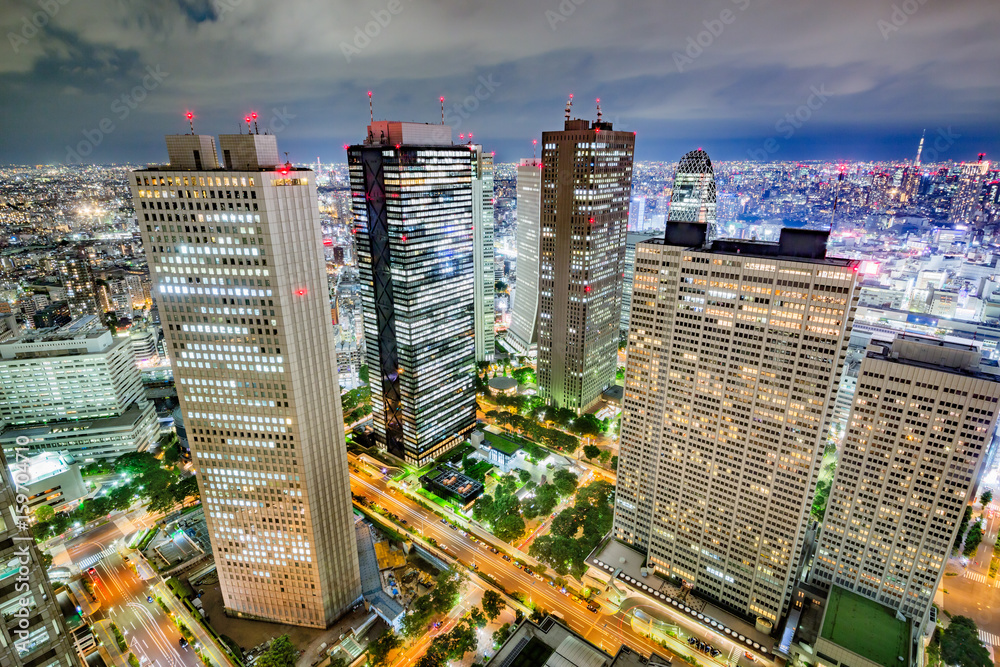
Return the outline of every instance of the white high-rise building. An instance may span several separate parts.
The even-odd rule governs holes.
[[[970,501],[997,424],[1000,378],[980,368],[981,355],[977,347],[906,335],[889,342],[872,341],[861,364],[854,401],[836,475],[833,482],[812,574],[813,581],[823,586],[836,585],[876,601],[919,623],[925,622],[952,549],[965,507]]]
[[[620,327],[620,334],[623,339],[627,336],[629,325],[629,319],[631,308],[636,248],[638,243],[652,239],[657,235],[645,233],[635,233],[629,232],[626,239],[625,258],[623,277],[622,300]]]
[[[517,169],[517,214],[516,245],[517,253],[516,276],[510,325],[507,340],[518,350],[525,352],[537,344],[539,309],[539,265],[542,164],[541,159],[521,159]]]
[[[742,614],[775,623],[788,607],[803,546],[826,434],[855,308],[857,261],[825,257],[826,232],[784,229],[779,243],[756,243],[726,240],[707,243],[707,224],[669,223],[664,237],[637,245],[627,359],[621,447],[613,536],[643,554],[650,568],[692,584],[698,593]]]
[[[361,594],[344,433],[314,172],[280,163],[275,136],[239,134],[219,136],[224,161],[219,164],[213,136],[168,135],[169,165],[132,172],[132,194],[193,458],[226,609],[235,616],[325,628],[353,606]]]
[[[494,174],[493,155],[484,152],[482,146],[469,144],[473,153],[472,166],[473,237],[474,249],[475,290],[474,294],[476,362],[491,361],[495,358],[495,278],[494,221]]]
[[[30,451],[67,451],[83,462],[115,458],[125,453],[145,449],[157,440],[159,427],[154,407],[145,397],[141,377],[129,338],[117,338],[101,325],[97,315],[86,315],[63,327],[28,331],[19,338],[0,344],[0,421],[7,426],[0,440],[9,455],[18,437],[27,437]]]

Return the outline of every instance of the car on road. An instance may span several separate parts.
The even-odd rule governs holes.
[[[448,521],[446,519],[442,519],[439,521],[443,524],[448,525]]]
[[[506,561],[510,562],[512,560],[510,556],[506,554],[503,554],[501,557]]]
[[[179,639],[179,646],[182,648],[186,648],[188,645],[188,641],[184,638],[183,637]]]
[[[592,612],[597,613],[598,609],[594,604],[587,604],[587,609]]]
[[[97,572],[95,567],[91,567],[88,569],[88,573],[92,575],[97,575]]]
[[[499,552],[496,548],[492,547],[488,547],[491,552],[495,554],[498,554]]]
[[[408,524],[408,521],[405,519],[400,520],[400,522],[401,524],[406,525]]]
[[[148,595],[147,596],[146,598],[148,603],[152,603],[153,601],[153,600],[152,596]]]

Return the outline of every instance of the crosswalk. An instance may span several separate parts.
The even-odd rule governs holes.
[[[969,570],[964,570],[964,576],[973,580],[979,583],[986,584],[990,584],[986,576]]]
[[[1000,646],[1000,638],[995,634],[988,632],[984,630],[980,629],[979,632],[979,637],[982,642],[988,645],[995,646]]]
[[[117,552],[116,547],[112,546],[104,549],[104,550],[97,554],[92,555],[75,564],[78,567],[82,570],[85,570],[106,557]]]

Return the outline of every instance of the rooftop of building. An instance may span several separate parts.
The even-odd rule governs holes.
[[[75,458],[68,453],[48,452],[43,452],[33,456],[25,457],[10,464],[11,473],[13,477],[15,470],[28,473],[30,484],[58,475],[69,470],[76,462]]]
[[[421,477],[421,481],[426,480],[443,488],[454,494],[463,500],[470,499],[481,493],[484,487],[482,483],[461,473],[452,470],[444,469],[439,469]]]
[[[885,667],[896,667],[907,664],[906,658],[910,641],[910,627],[907,622],[899,620],[893,611],[874,601],[835,585],[830,592],[821,633],[821,637]]]
[[[840,267],[857,267],[860,263],[857,259],[826,257],[829,230],[782,228],[778,242],[749,241],[738,239],[721,239],[707,240],[708,225],[703,223],[676,222],[672,221],[667,223],[665,235],[642,242],[646,244],[679,246],[703,253],[793,261]]]
[[[920,368],[996,382],[1000,380],[996,366],[988,364],[984,366],[980,349],[975,345],[962,343],[955,341],[903,333],[898,335],[891,341],[877,340],[873,339],[866,352],[867,357]]]
[[[84,436],[89,435],[83,432],[91,430],[96,431],[111,430],[115,431],[131,428],[140,420],[147,409],[151,409],[151,403],[141,403],[137,401],[131,404],[121,416],[113,417],[103,417],[74,420],[67,420],[38,425],[11,426],[0,432],[0,442],[9,443],[14,441],[18,437],[38,438],[67,436],[74,433]]]
[[[90,340],[99,338],[108,332],[96,315],[87,315],[75,319],[68,324],[60,327],[50,327],[32,330],[27,330],[15,340],[7,344],[22,343],[79,340]]]
[[[490,379],[488,383],[490,388],[497,391],[509,391],[517,388],[518,384],[517,380],[513,377],[499,376]]]

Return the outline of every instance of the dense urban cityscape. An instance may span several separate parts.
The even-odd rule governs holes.
[[[219,52],[197,33],[252,34],[254,20],[275,30],[274,50],[308,48],[306,36],[329,15],[275,14],[234,1],[100,9],[102,40],[150,34],[103,52],[69,36],[74,20],[85,34],[94,18],[73,2],[40,2],[0,13],[14,57],[0,72],[0,88],[46,110],[140,70],[143,84],[113,99],[112,114],[66,145],[66,160],[38,159],[63,141],[18,110],[5,128],[0,179],[0,446],[0,667],[679,667],[988,667],[1000,656],[1000,432],[1000,167],[993,119],[976,121],[978,98],[957,114],[963,89],[926,98],[885,126],[879,94],[901,101],[915,69],[881,80],[839,142],[819,117],[828,101],[857,95],[858,81],[818,85],[772,124],[768,103],[789,74],[750,94],[743,127],[686,99],[683,124],[616,83],[630,73],[616,51],[592,81],[577,75],[627,22],[636,41],[623,47],[637,78],[657,38],[638,24],[666,22],[671,10],[646,6],[640,23],[578,0],[530,11],[549,44],[529,73],[452,62],[443,69],[475,73],[474,92],[456,102],[433,92],[412,68],[442,76],[438,47],[465,54],[452,40],[479,6],[437,22],[456,28],[441,36],[401,0],[364,8],[359,26],[336,21],[334,57],[374,78],[328,132],[280,107],[265,113],[227,87],[216,101],[183,54],[213,72]],[[794,42],[783,29],[754,26],[749,0],[719,0],[693,25],[660,54],[678,83],[689,68],[726,87],[716,59],[749,71],[758,54]],[[888,46],[907,30],[954,44],[972,71],[982,63],[966,45],[994,43],[995,7],[973,0],[946,11],[916,2],[888,6],[868,28]],[[233,79],[295,89],[287,54],[253,52],[254,67],[232,64]],[[881,61],[851,18],[830,23],[872,73]],[[610,36],[561,61],[573,32],[597,27]],[[545,105],[512,85],[546,77]],[[752,55],[729,43],[740,29],[758,35]],[[817,42],[808,47],[832,74],[842,63]],[[405,21],[415,33],[398,43],[379,39]],[[495,47],[473,30],[476,63]],[[565,76],[596,97],[557,92]],[[82,88],[61,83],[72,62]],[[150,123],[125,131],[132,109]],[[490,13],[502,35],[517,31]]]

